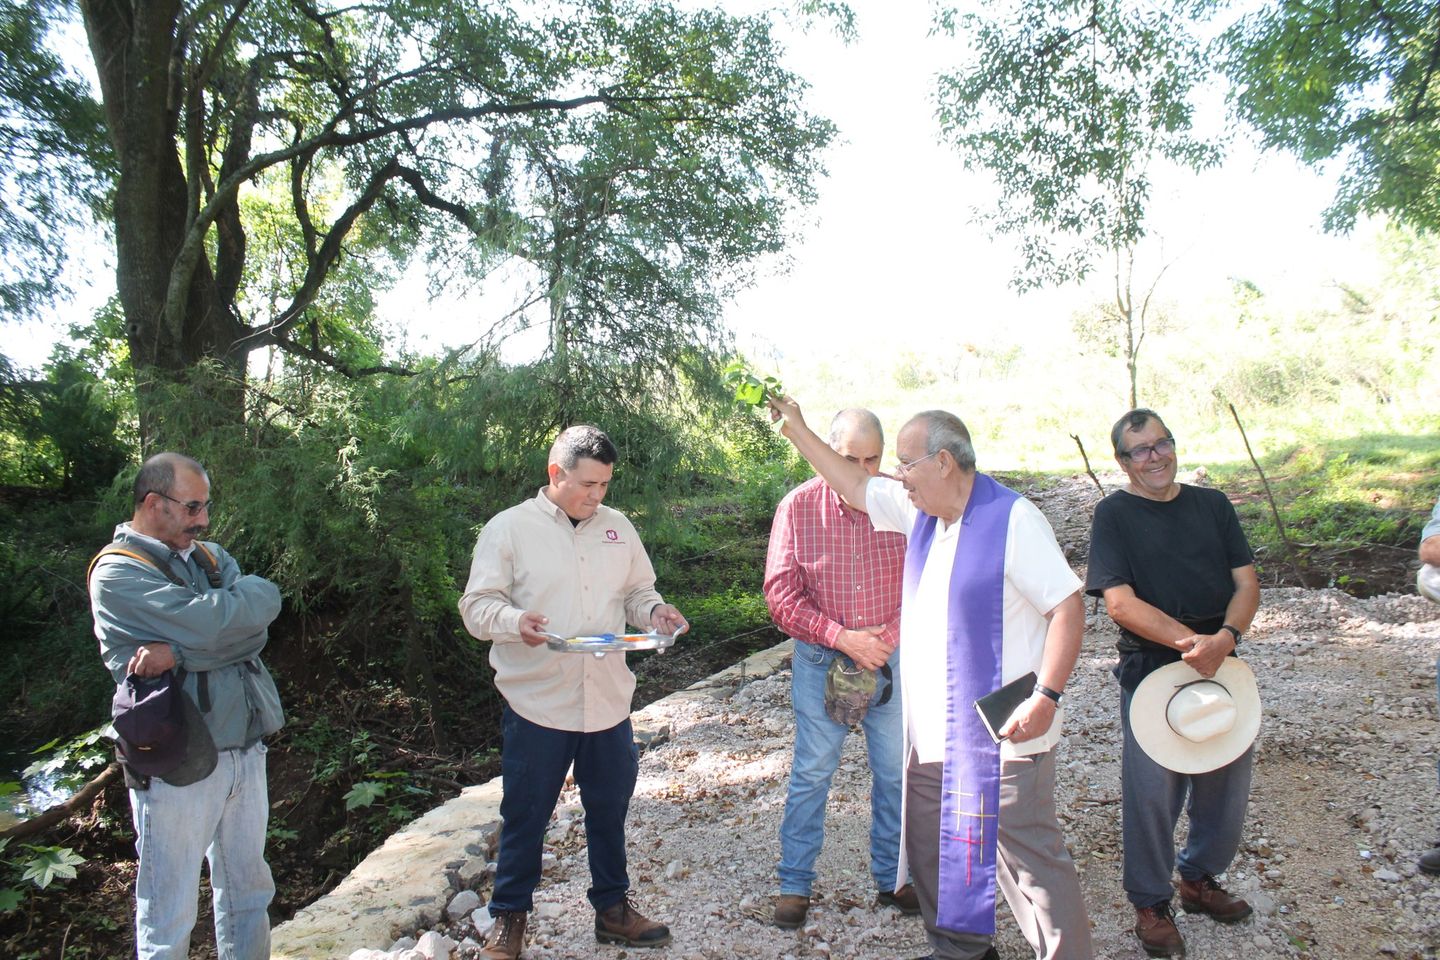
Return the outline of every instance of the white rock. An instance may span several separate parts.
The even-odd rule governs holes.
[[[489,910],[488,905],[472,911],[470,919],[473,926],[481,937],[485,937],[494,926],[495,920]]]
[[[413,948],[418,944],[416,938],[408,936],[404,936],[396,940],[390,947],[388,952],[395,953]]]
[[[1375,879],[1385,882],[1398,882],[1401,878],[1400,874],[1392,870],[1385,869],[1375,871],[1374,875]]]
[[[466,889],[459,892],[452,898],[446,908],[447,915],[452,921],[460,919],[473,911],[481,905],[481,899],[475,891]]]
[[[562,904],[551,902],[535,904],[534,913],[538,918],[553,919],[560,917],[566,912]]]
[[[437,931],[428,931],[421,936],[417,945],[416,950],[427,960],[449,960],[456,944],[447,937]]]

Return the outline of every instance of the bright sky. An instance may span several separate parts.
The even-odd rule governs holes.
[[[819,26],[807,34],[781,27],[790,67],[811,82],[811,108],[838,123],[841,138],[826,158],[829,176],[819,184],[820,201],[806,216],[788,274],[772,268],[726,312],[739,346],[765,371],[784,374],[788,359],[852,356],[867,337],[880,337],[886,348],[923,351],[931,344],[1029,338],[1066,325],[1073,310],[1106,295],[1103,265],[1089,291],[1067,288],[1018,296],[1008,286],[1014,257],[1007,241],[994,242],[972,221],[971,206],[983,205],[994,189],[984,176],[965,173],[954,153],[938,144],[932,97],[934,75],[954,63],[951,41],[929,36],[929,3],[853,0],[860,39],[849,46]],[[1200,178],[1187,176],[1161,186],[1154,206],[1156,227],[1171,265],[1159,295],[1179,302],[1220,295],[1231,276],[1250,279],[1268,292],[1302,296],[1336,276],[1362,280],[1369,245],[1324,235],[1318,223],[1334,186],[1283,155],[1258,158],[1238,144],[1225,168]],[[80,296],[55,325],[5,327],[5,352],[26,365],[40,365],[68,318],[88,315],[113,289],[113,255],[100,249],[82,257],[75,270]],[[456,304],[425,304],[421,284],[407,284],[381,302],[387,316],[409,326],[410,346],[436,350],[470,341],[480,331],[454,318],[492,312],[501,305],[457,310]],[[734,0],[727,5],[737,10],[753,4]]]
[[[1018,335],[1067,324],[1074,309],[1104,295],[1109,282],[1102,263],[1088,292],[1072,287],[1020,296],[1007,286],[1016,260],[1007,240],[993,241],[972,219],[971,207],[984,205],[995,189],[986,177],[965,172],[953,151],[937,144],[938,126],[933,117],[934,76],[954,63],[948,40],[929,36],[929,4],[856,1],[860,41],[849,46],[820,32],[791,38],[790,66],[813,83],[813,107],[839,124],[842,140],[829,157],[830,178],[821,185],[821,198],[789,275],[772,276],[741,297],[728,314],[741,349],[762,365],[767,354],[786,358],[850,353],[847,343],[878,336],[881,343],[923,352],[928,342],[984,341],[1000,331]],[[1293,294],[1325,281],[1347,263],[1353,278],[1356,242],[1324,235],[1319,225],[1333,185],[1282,156],[1258,161],[1250,148],[1238,144],[1229,163],[1219,171],[1166,184],[1157,192],[1154,218],[1167,260],[1174,260],[1158,295],[1181,300],[1228,289],[1227,276],[1248,278],[1268,292]]]

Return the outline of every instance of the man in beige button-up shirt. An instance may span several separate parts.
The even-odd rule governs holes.
[[[636,947],[665,946],[671,939],[667,928],[640,915],[630,902],[623,825],[639,767],[629,717],[635,679],[620,652],[598,657],[550,651],[544,633],[572,636],[624,632],[627,623],[671,634],[687,628],[685,618],[654,590],[654,570],[632,524],[621,513],[602,505],[617,457],[613,444],[599,428],[577,425],[562,432],[550,450],[547,485],[534,498],[502,512],[485,525],[476,544],[469,580],[458,607],[469,632],[491,643],[490,661],[506,703],[502,723],[502,822],[499,861],[489,910],[497,920],[482,956],[496,960],[515,960],[523,946],[526,918],[539,880],[544,834],[571,764],[584,810],[592,883],[587,896],[596,910],[596,940]]]

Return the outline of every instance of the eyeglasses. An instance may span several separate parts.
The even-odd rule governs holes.
[[[213,507],[214,499],[208,499],[204,501],[181,501],[156,490],[152,490],[147,493],[152,493],[164,499],[182,506],[191,517],[198,516],[202,510],[207,512]]]
[[[1146,462],[1157,456],[1169,456],[1175,451],[1175,440],[1173,436],[1169,436],[1151,445],[1139,446],[1127,451],[1122,451],[1121,456],[1138,463]]]
[[[938,451],[909,462],[898,462],[895,469],[897,474],[902,477],[906,476],[917,465],[938,455],[942,451]]]

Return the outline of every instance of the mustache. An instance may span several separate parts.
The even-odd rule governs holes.
[[[184,532],[191,537],[198,537],[208,531],[208,525],[199,525],[186,528]]]

